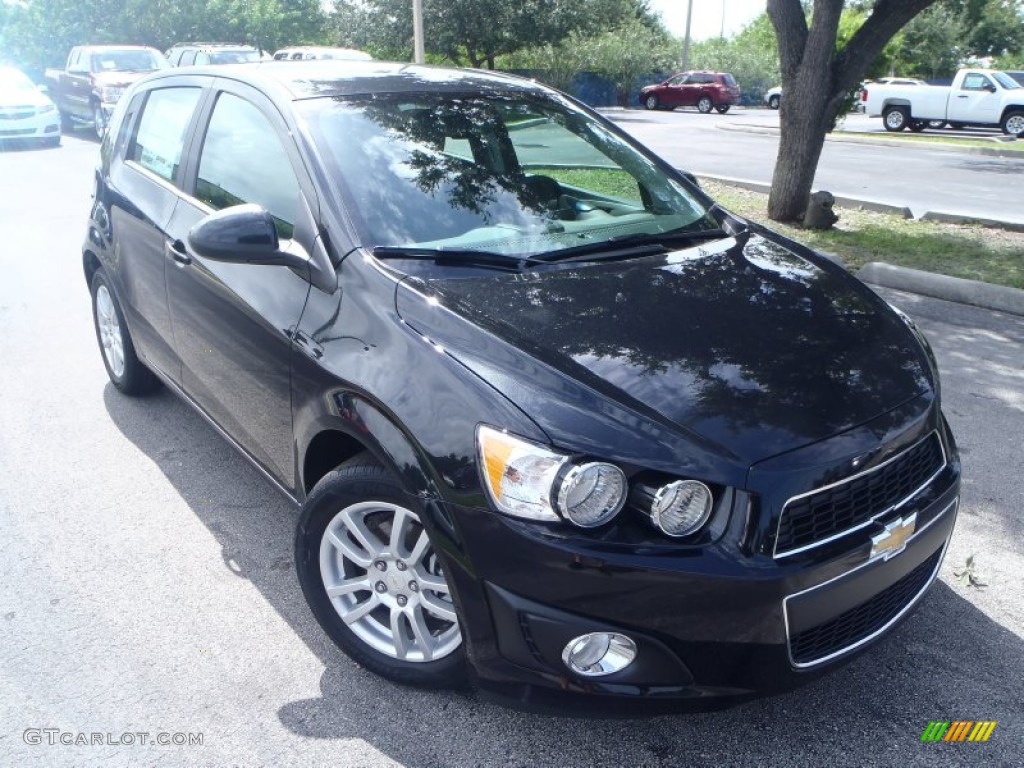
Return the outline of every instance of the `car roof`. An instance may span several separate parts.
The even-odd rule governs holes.
[[[267,61],[206,67],[189,67],[187,76],[179,70],[162,70],[149,76],[148,80],[203,75],[221,78],[229,78],[277,92],[291,99],[340,96],[373,93],[485,91],[531,91],[537,93],[548,92],[546,88],[532,81],[511,75],[479,70],[460,69],[389,62],[316,59],[299,61]]]
[[[247,44],[241,43],[207,42],[180,42],[174,44],[170,49],[193,47],[235,49],[256,50],[255,46]]]
[[[118,45],[114,44],[106,44],[104,45],[84,45],[76,46],[77,48],[84,49],[91,51],[133,50],[157,50],[149,46],[145,46],[133,44]]]

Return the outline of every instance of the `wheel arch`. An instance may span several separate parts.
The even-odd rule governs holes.
[[[99,258],[93,251],[87,249],[83,251],[83,266],[84,274],[87,286],[91,286],[92,280],[96,272],[101,268],[102,264]]]
[[[1005,105],[1000,116],[999,122],[1002,123],[1010,113],[1017,112],[1024,112],[1024,102]]]
[[[893,107],[906,107],[909,111],[911,108],[911,104],[909,99],[901,98],[888,98],[883,101],[882,108],[884,110]]]
[[[366,451],[372,455],[394,475],[399,483],[410,495],[422,498],[435,498],[439,495],[432,467],[423,452],[397,423],[380,408],[358,393],[341,391],[325,398],[332,406],[329,412],[322,414],[311,423],[300,443],[301,449],[297,457],[299,473],[299,489],[305,498],[323,476],[357,454]]]

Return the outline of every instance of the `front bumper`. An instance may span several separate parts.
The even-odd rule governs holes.
[[[59,113],[55,110],[51,112],[39,114],[26,114],[26,111],[15,111],[0,109],[0,140],[21,139],[52,139],[60,136],[60,124]]]
[[[769,552],[744,550],[743,531],[751,526],[749,497],[738,493],[725,534],[711,546],[681,549],[672,545],[637,547],[562,533],[483,510],[449,506],[449,516],[464,535],[465,552],[473,553],[473,572],[456,566],[447,571],[463,610],[467,648],[476,683],[484,693],[530,709],[588,708],[614,714],[626,699],[632,712],[640,700],[655,706],[670,702],[670,708],[725,706],[747,698],[789,690],[848,659],[883,636],[913,609],[936,577],[956,520],[960,481],[959,464],[950,439],[951,459],[938,478],[890,516],[816,551],[778,559]],[[562,649],[575,637],[596,630],[626,633],[638,646],[637,660],[620,672],[600,678],[580,678],[562,663]],[[873,555],[873,539],[892,517],[916,519],[916,528],[901,551]]]

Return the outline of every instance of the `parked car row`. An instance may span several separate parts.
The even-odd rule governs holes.
[[[173,67],[234,64],[257,62],[271,57],[252,46],[232,43],[183,42],[174,45],[163,54],[154,48],[127,45],[77,46],[70,51],[64,69],[47,69],[45,75],[47,88],[58,111],[60,127],[68,130],[76,123],[91,124],[99,137],[103,136],[114,108],[127,86],[150,72]],[[272,57],[276,60],[326,59],[347,60],[373,60],[368,53],[352,49],[309,46],[278,50]],[[21,127],[8,130],[29,130]]]

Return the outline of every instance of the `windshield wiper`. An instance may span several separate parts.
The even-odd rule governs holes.
[[[618,236],[605,240],[562,249],[543,256],[538,260],[561,263],[602,259],[627,258],[664,253],[677,244],[690,242],[724,238],[731,235],[722,229],[706,229],[704,230],[682,230],[654,233],[641,233]]]
[[[493,252],[470,249],[433,248],[410,246],[377,246],[372,249],[373,256],[383,259],[405,259],[428,260],[440,265],[460,265],[486,267],[516,272],[522,272],[524,268],[541,262],[537,259],[529,257],[505,255]]]

